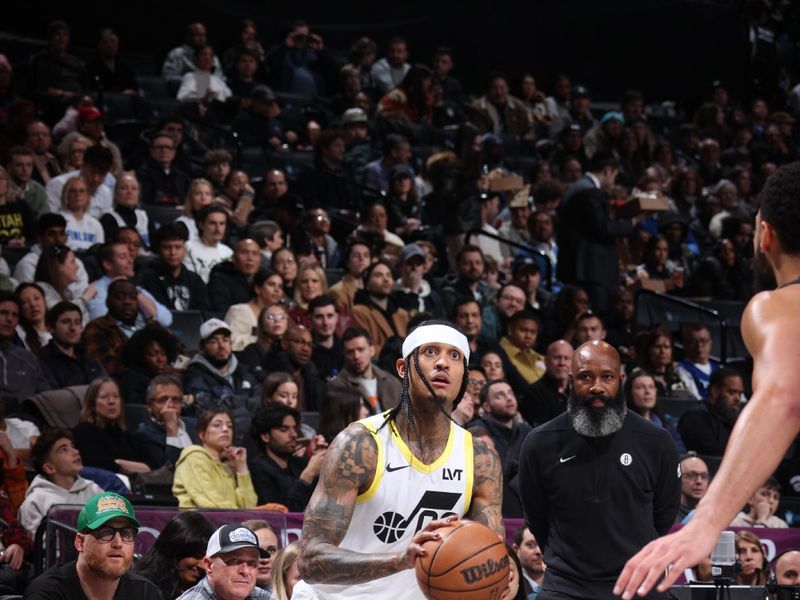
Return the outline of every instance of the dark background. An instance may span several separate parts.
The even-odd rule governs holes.
[[[9,42],[8,35],[44,39],[46,23],[55,18],[65,19],[72,27],[73,51],[93,48],[101,26],[112,26],[120,33],[122,51],[153,56],[154,60],[145,59],[155,72],[167,50],[181,43],[184,25],[200,19],[208,25],[210,42],[220,54],[232,44],[239,20],[246,17],[256,20],[264,47],[281,42],[292,19],[304,18],[329,46],[345,52],[357,37],[367,34],[378,42],[382,57],[387,40],[396,34],[407,38],[412,60],[429,63],[435,47],[441,43],[455,49],[456,74],[471,92],[480,92],[491,69],[502,69],[516,82],[523,72],[530,71],[548,94],[556,74],[563,72],[590,88],[596,101],[617,101],[622,91],[632,86],[643,90],[649,102],[671,99],[696,101],[706,94],[709,82],[723,78],[735,91],[746,91],[749,75],[744,30],[744,9],[735,1],[669,0],[599,0],[592,2],[568,0],[449,2],[260,2],[241,0],[178,2],[160,1],[74,2],[45,5],[14,2],[14,16],[0,27],[5,32],[0,47],[18,59],[26,48]]]

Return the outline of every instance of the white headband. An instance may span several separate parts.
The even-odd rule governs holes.
[[[407,336],[402,346],[402,352],[403,358],[407,357],[418,347],[427,343],[443,343],[448,344],[457,348],[461,351],[467,361],[469,361],[470,353],[470,348],[467,338],[461,333],[451,326],[435,324],[436,325],[427,325],[416,328],[411,334]]]

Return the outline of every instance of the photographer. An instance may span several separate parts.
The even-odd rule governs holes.
[[[339,66],[325,48],[321,37],[311,32],[307,22],[298,20],[293,23],[284,43],[271,51],[267,59],[273,79],[273,86],[279,91],[310,97],[322,96],[326,95],[327,82],[336,80]]]

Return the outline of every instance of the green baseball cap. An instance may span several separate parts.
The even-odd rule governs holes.
[[[140,526],[131,503],[124,497],[111,491],[92,496],[85,504],[78,516],[77,523],[77,531],[94,530],[100,527],[110,520],[116,517],[125,517],[132,521],[136,528]]]

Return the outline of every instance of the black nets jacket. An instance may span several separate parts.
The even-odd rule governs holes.
[[[526,522],[543,551],[547,568],[543,590],[552,590],[575,598],[613,599],[612,588],[626,561],[647,543],[668,531],[673,524],[680,502],[680,483],[677,450],[668,433],[628,410],[621,429],[610,436],[595,438],[581,436],[573,429],[566,412],[528,434],[520,456],[519,485]]]

